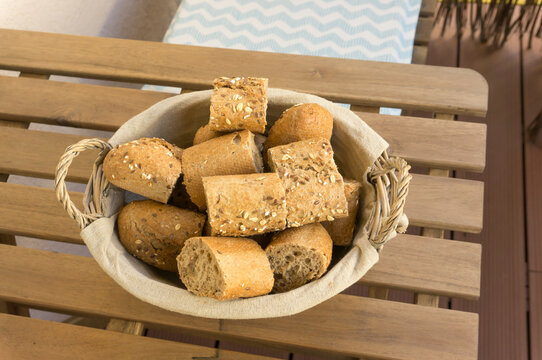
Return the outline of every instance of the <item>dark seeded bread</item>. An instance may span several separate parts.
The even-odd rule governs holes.
[[[227,300],[264,295],[270,292],[273,286],[273,275],[266,255],[262,248],[253,240],[246,238],[216,237],[195,237],[188,240],[177,259],[180,278],[189,291],[197,295],[213,298],[219,300]]]
[[[333,221],[327,221],[321,223],[326,229],[332,238],[334,245],[347,246],[352,243],[358,209],[360,192],[362,184],[356,180],[344,179],[345,196],[348,204],[348,216],[346,217],[337,219]]]
[[[284,111],[280,117],[269,130],[268,139],[266,143],[266,149],[303,140],[314,139],[323,139],[330,140],[333,128],[333,117],[330,112],[318,104],[310,103],[296,105]]]
[[[210,114],[210,130],[219,131],[231,131],[247,129],[255,133],[264,133],[266,125],[267,95],[267,88],[268,80],[263,78],[241,77],[231,78],[224,77],[215,79],[214,84],[214,90],[211,97]]]
[[[163,270],[172,271],[177,271],[176,258],[188,238],[201,235],[205,219],[204,215],[196,212],[183,209],[149,200],[135,201],[125,206],[121,211],[118,217],[118,227],[120,240],[128,252],[148,264]]]
[[[203,178],[203,183],[207,204],[207,208],[212,235],[229,236],[248,236],[285,229],[286,225],[286,218],[287,214],[286,207],[285,192],[277,173],[258,174],[216,176]]]
[[[345,217],[348,213],[347,204],[344,192],[343,178],[338,171],[333,158],[333,152],[329,140],[321,139],[311,139],[275,147],[268,150],[268,159],[269,167],[279,175],[286,192],[286,203],[288,212],[287,227],[295,227],[310,223],[325,221],[332,221],[336,218]]]
[[[109,152],[103,162],[103,172],[109,182],[121,188],[163,203],[167,202],[181,173],[181,149],[159,138],[142,138],[116,147]]]
[[[263,168],[263,164],[260,152],[254,142],[254,136],[250,131],[246,130],[245,131],[237,132],[218,137],[183,150],[182,157],[184,178],[183,182],[192,201],[202,211],[206,209],[206,203],[203,186],[202,178],[206,176],[246,174],[262,172]]]
[[[276,292],[285,292],[299,287],[313,280],[320,278],[326,272],[331,260],[333,243],[329,235],[320,223],[315,223],[285,230],[276,234],[266,249],[266,253],[270,262],[275,278],[275,282],[273,290]]]

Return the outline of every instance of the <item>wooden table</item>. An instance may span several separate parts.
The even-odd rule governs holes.
[[[0,30],[0,69],[21,71],[20,77],[0,77],[0,177],[0,241],[0,297],[4,314],[0,314],[0,358],[111,358],[116,357],[153,358],[171,355],[186,359],[212,357],[238,359],[255,357],[224,350],[136,336],[144,328],[168,328],[199,336],[282,349],[289,352],[341,358],[351,357],[387,359],[473,359],[477,358],[478,314],[449,310],[445,301],[439,309],[439,297],[478,299],[480,292],[481,247],[476,244],[442,239],[445,230],[479,233],[482,227],[484,186],[481,182],[448,177],[453,169],[482,172],[485,164],[486,125],[451,120],[458,114],[484,116],[487,109],[488,84],[477,72],[466,69],[380,63],[316,57],[251,52],[145,42],[7,30]],[[172,94],[114,87],[46,80],[51,75],[57,75],[178,86],[192,90],[209,88],[214,77],[226,74],[268,76],[271,86],[312,93],[336,101],[354,104],[353,109],[391,144],[390,153],[404,157],[421,172],[413,175],[406,211],[415,234],[401,235],[386,245],[380,261],[359,283],[369,287],[368,297],[341,294],[316,307],[295,316],[263,320],[210,320],[175,314],[139,301],[114,283],[91,258],[13,246],[13,235],[81,244],[78,228],[57,202],[52,188],[28,186],[5,182],[9,174],[53,179],[56,163],[67,145],[77,142],[83,137],[28,129],[30,122],[114,131],[129,118]],[[111,319],[107,331],[23,317],[26,307]],[[84,153],[72,164],[68,178],[74,182],[86,182],[95,153]],[[377,115],[380,105],[431,112],[434,118]],[[390,288],[415,293],[414,304],[386,300]],[[71,193],[78,204],[83,194]]]

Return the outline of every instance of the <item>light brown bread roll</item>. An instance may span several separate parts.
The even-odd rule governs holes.
[[[196,145],[207,141],[211,139],[225,135],[225,133],[223,132],[211,130],[210,125],[206,124],[197,130],[193,140],[193,145]]]
[[[248,77],[238,77],[232,78],[222,77],[214,80],[214,90],[211,98],[209,126],[211,130],[218,131],[231,131],[247,129],[255,133],[264,133],[266,125],[267,95],[267,89],[268,79]]]
[[[148,264],[163,270],[172,271],[177,271],[176,258],[188,238],[201,235],[205,219],[204,215],[196,212],[183,209],[149,200],[131,202],[122,209],[118,217],[118,228],[120,240],[128,252]]]
[[[287,214],[286,207],[285,192],[277,173],[266,173],[264,174],[251,174],[203,177],[203,183],[207,204],[207,209],[212,235],[229,236],[248,236],[285,229],[286,225],[286,218]]]
[[[284,111],[280,117],[269,130],[268,138],[266,142],[266,149],[303,140],[314,139],[323,139],[330,140],[333,128],[333,117],[330,112],[318,104],[312,103],[305,103],[296,105]]]
[[[270,292],[273,287],[273,275],[266,255],[262,248],[253,240],[246,238],[216,237],[194,237],[185,242],[185,246],[177,258],[180,278],[189,291],[197,295],[222,300],[227,300],[264,295]]]
[[[103,172],[109,182],[121,188],[163,203],[167,202],[181,173],[181,149],[161,139],[155,138],[142,138],[116,147],[109,152],[103,162]]]
[[[274,236],[270,244],[266,247],[266,252],[274,274],[275,280],[273,290],[276,292],[285,292],[299,287],[313,280],[320,278],[326,271],[331,261],[332,253],[333,243],[329,235],[322,225],[318,223],[314,223],[295,228],[288,229],[278,233]]]
[[[334,245],[347,246],[352,243],[354,230],[356,225],[356,220],[358,209],[360,192],[362,184],[356,180],[344,179],[345,196],[348,204],[348,216],[346,217],[337,219],[333,221],[326,221],[321,223],[327,230],[333,241]]]
[[[348,216],[347,204],[344,192],[344,186],[342,177],[338,171],[333,158],[333,152],[329,140],[323,139],[310,139],[275,147],[268,150],[268,162],[272,171],[277,172],[285,189],[288,214],[287,219],[287,227],[295,227],[310,223],[325,221],[332,221],[336,218]]]
[[[232,133],[216,138],[207,141],[183,150],[182,157],[184,178],[183,182],[192,201],[202,211],[206,209],[206,203],[203,185],[202,178],[207,176],[245,174],[262,172],[263,166],[261,155],[254,141],[254,136],[250,131],[246,130],[245,131]]]

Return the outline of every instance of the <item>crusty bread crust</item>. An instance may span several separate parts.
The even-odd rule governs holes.
[[[334,245],[343,246],[347,246],[352,243],[354,230],[356,225],[356,220],[359,202],[360,192],[362,184],[356,180],[348,179],[344,179],[345,196],[348,204],[348,216],[346,217],[337,219],[333,221],[326,221],[321,223],[327,230],[333,241]]]
[[[266,142],[266,149],[303,140],[314,139],[323,139],[330,140],[333,128],[333,117],[330,112],[318,104],[312,103],[305,103],[296,105],[284,111],[280,117],[269,130],[268,138]]]
[[[274,279],[266,254],[258,244],[253,240],[246,238],[216,237],[195,237],[188,240],[177,260],[178,261],[180,278],[190,291],[197,295],[208,296],[220,300],[227,300],[264,295],[270,292],[273,287]],[[220,279],[216,283],[223,284],[223,288],[210,292],[202,293],[198,291],[193,281],[187,278],[191,276],[189,259],[194,253],[202,250],[211,255],[210,261],[218,267]],[[206,282],[217,280],[212,278]]]
[[[184,178],[183,182],[192,201],[202,211],[206,209],[206,203],[203,186],[202,178],[206,176],[246,174],[262,172],[263,165],[261,155],[254,142],[254,136],[248,129],[240,132],[236,132],[212,139],[184,150],[182,155]]]
[[[280,292],[287,291],[300,286],[310,281],[320,278],[325,272],[331,262],[333,243],[329,235],[322,225],[318,223],[314,223],[295,228],[291,228],[275,234],[271,242],[266,248],[266,253],[268,257],[275,276],[275,284],[274,291]],[[307,271],[306,277],[299,276],[305,268],[316,266],[318,268]],[[313,260],[309,263],[307,259]],[[288,277],[290,274],[292,278]]]
[[[264,133],[266,125],[267,95],[267,88],[268,80],[263,78],[241,77],[232,78],[222,77],[214,80],[214,90],[211,98],[209,126],[211,130],[218,131],[232,131],[246,129],[256,133]]]
[[[329,140],[323,139],[311,139],[275,147],[268,150],[268,162],[271,170],[277,172],[285,189],[288,214],[287,221],[287,227],[295,227],[310,223],[325,221],[332,221],[336,218],[345,217],[348,213],[347,204],[344,192],[344,186],[342,177],[338,171],[333,158],[333,152]]]
[[[287,217],[285,194],[281,181],[276,173],[266,173],[264,174],[251,174],[203,177],[203,183],[207,204],[207,208],[212,235],[229,236],[249,236],[273,231],[282,230],[286,227],[286,215]]]
[[[182,149],[168,143],[162,139],[154,138],[142,138],[116,147],[109,152],[103,162],[103,172],[109,182],[121,188],[163,203],[167,202],[181,173],[181,159]]]
[[[118,215],[118,228],[120,240],[128,252],[148,264],[163,270],[172,271],[177,271],[176,258],[188,238],[201,235],[205,219],[205,215],[192,211],[182,209],[150,200],[135,201],[125,206]]]
[[[197,130],[193,140],[193,145],[196,145],[207,141],[214,138],[222,136],[226,134],[225,132],[216,131],[211,129],[209,124],[206,124]]]

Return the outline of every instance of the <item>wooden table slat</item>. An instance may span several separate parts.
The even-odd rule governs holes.
[[[77,359],[162,359],[169,358],[190,360],[197,359],[209,359],[213,358],[247,360],[251,359],[262,360],[270,360],[276,358],[252,355],[194,345],[124,334],[103,330],[42,320],[26,318],[17,316],[0,314],[0,359],[64,359],[68,360]]]
[[[481,251],[479,246],[467,243],[438,240],[409,235],[400,235],[385,247],[381,261],[360,281],[365,284],[376,285],[474,299],[479,297],[479,274]],[[0,198],[4,199],[0,204],[0,231],[20,235],[82,244],[77,225],[70,219],[57,201],[53,189],[26,186],[14,184],[0,184]],[[77,205],[82,202],[82,193],[71,193],[72,199]],[[459,270],[456,264],[461,264]]]
[[[294,351],[392,359],[476,359],[477,315],[473,314],[345,295],[339,295],[305,312],[288,317],[254,320],[218,320],[198,318],[172,313],[142,302],[119,287],[97,265],[92,258],[0,245],[0,298],[41,308],[56,309],[69,312],[128,319],[158,326],[180,328],[195,334],[254,342]]]
[[[210,87],[213,78],[224,74],[253,75],[271,78],[269,86],[313,93],[336,101],[362,105],[384,106],[484,116],[487,110],[488,85],[481,76],[472,70],[452,68],[375,62],[332,58],[224,49],[107,38],[100,38],[2,29],[0,33],[0,68],[72,76],[90,77],[140,83],[150,83],[201,89]],[[243,70],[239,72],[239,63],[243,63]],[[179,58],[183,65],[179,67]]]

